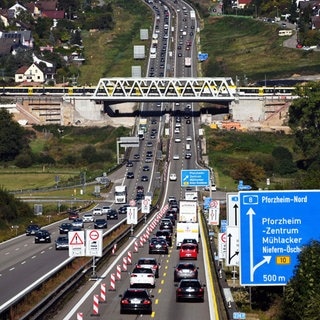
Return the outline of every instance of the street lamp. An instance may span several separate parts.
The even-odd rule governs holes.
[[[258,13],[256,4],[253,4],[253,5],[255,9],[254,13],[255,12],[254,18],[258,18]]]
[[[279,17],[279,13],[278,6],[274,6],[276,9],[276,13],[277,21]]]

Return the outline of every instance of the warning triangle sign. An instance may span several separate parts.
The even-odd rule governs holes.
[[[84,244],[83,240],[78,232],[74,232],[70,242],[69,241],[69,245],[82,245]]]

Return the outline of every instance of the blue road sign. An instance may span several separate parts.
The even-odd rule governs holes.
[[[210,184],[210,174],[209,170],[203,169],[196,169],[192,170],[181,170],[181,185],[182,187],[186,187],[209,186]]]
[[[203,208],[205,209],[209,209],[210,205],[210,203],[212,200],[212,198],[208,197],[207,196],[204,200]]]
[[[320,234],[320,230],[318,226],[319,216],[320,218],[319,209],[320,190],[298,190],[296,191],[240,191],[240,283],[247,286],[268,285],[285,285],[293,275],[294,268],[297,263],[297,258],[303,247],[313,239],[319,240]]]
[[[227,220],[221,220],[220,225],[220,232],[222,233],[226,232],[227,226],[228,225]]]

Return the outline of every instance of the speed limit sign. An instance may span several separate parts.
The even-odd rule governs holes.
[[[144,213],[150,213],[150,201],[148,199],[144,199],[142,202],[141,212]]]

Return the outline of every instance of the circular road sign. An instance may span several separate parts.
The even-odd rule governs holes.
[[[148,206],[149,202],[149,200],[145,200],[147,199],[143,200],[143,204],[144,206]]]
[[[209,205],[211,208],[214,208],[218,207],[218,202],[216,200],[212,200]]]
[[[136,205],[136,201],[133,199],[132,198],[129,202],[129,204],[131,207],[135,207]]]
[[[226,233],[222,233],[221,236],[221,240],[222,242],[226,243]]]
[[[93,230],[89,232],[89,236],[91,240],[96,241],[99,237],[100,235],[98,231],[97,230]]]

